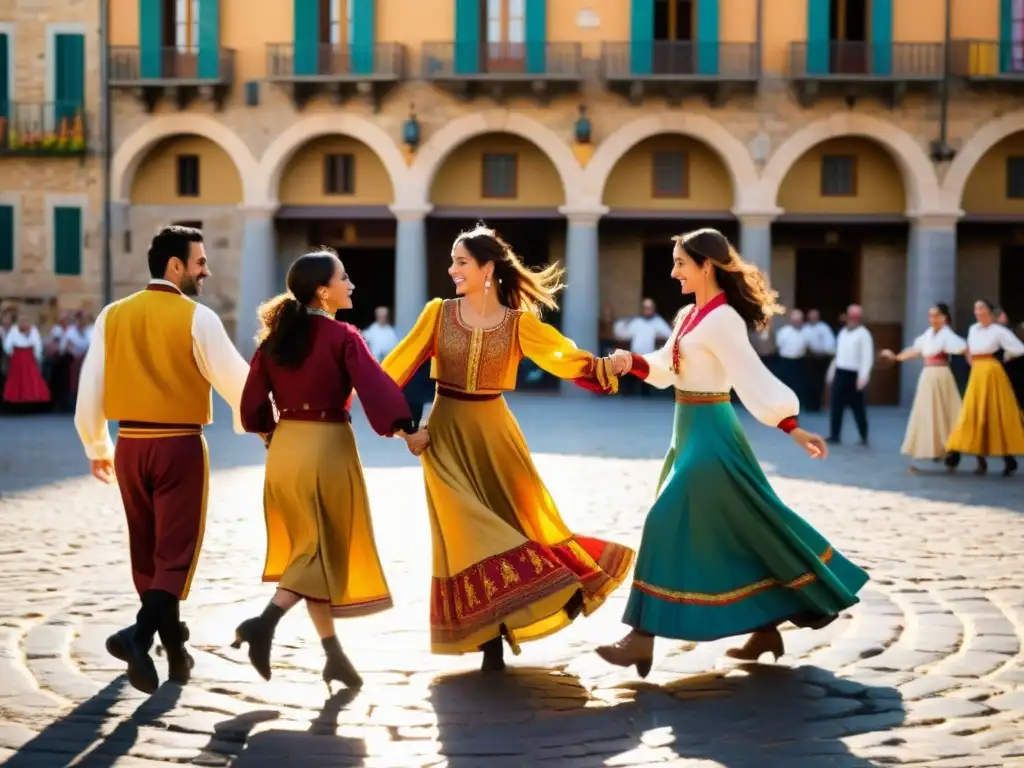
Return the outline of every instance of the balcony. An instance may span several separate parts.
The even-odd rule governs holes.
[[[86,114],[80,106],[52,103],[10,103],[0,104],[0,156],[47,157],[84,157],[88,150],[88,140]]]
[[[696,93],[705,96],[710,103],[720,104],[732,93],[740,91],[756,91],[761,73],[759,45],[752,43],[681,41],[656,40],[652,41],[634,41],[625,42],[605,42],[602,47],[602,64],[603,76],[609,90],[627,97],[635,104],[641,103],[647,94],[662,96],[673,106],[678,106],[684,96]]]
[[[820,95],[841,96],[851,100],[861,96],[881,96],[893,107],[899,106],[908,90],[937,91],[943,83],[945,47],[942,43],[874,43],[859,41],[794,42],[790,47],[789,75],[802,104],[809,107]]]
[[[959,39],[951,41],[951,74],[973,89],[997,89],[1024,92],[1024,43],[1001,44],[997,41]]]
[[[336,103],[342,103],[355,95],[362,96],[378,111],[383,98],[405,78],[405,47],[398,43],[382,43],[366,46],[343,44],[322,44],[318,46],[298,47],[293,43],[274,43],[267,46],[267,69],[269,81],[290,88],[295,105],[299,110],[314,96],[321,93],[330,94]]]
[[[420,73],[423,80],[433,83],[457,96],[468,99],[483,94],[502,102],[511,94],[530,94],[545,104],[553,93],[575,93],[581,89],[583,78],[581,44],[572,42],[540,42],[467,43],[439,42],[424,43],[422,48]]]
[[[182,48],[166,47],[149,50],[137,47],[112,46],[110,50],[109,68],[110,88],[134,91],[149,112],[153,111],[162,97],[166,95],[174,98],[179,108],[183,109],[200,96],[211,99],[218,109],[222,108],[234,82],[235,74],[235,50],[226,48]]]

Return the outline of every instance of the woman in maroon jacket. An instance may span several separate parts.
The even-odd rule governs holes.
[[[391,608],[392,601],[376,549],[365,486],[348,410],[354,389],[359,391],[364,412],[378,435],[401,435],[417,456],[429,442],[425,430],[412,434],[411,412],[399,387],[383,372],[354,326],[333,320],[336,310],[351,308],[352,284],[335,252],[324,250],[302,256],[292,264],[287,277],[288,291],[260,307],[261,329],[242,398],[241,413],[245,430],[265,435],[268,442],[264,498],[268,544],[263,582],[278,582],[278,589],[262,615],[244,621],[236,630],[235,648],[247,642],[250,661],[265,680],[271,677],[270,653],[276,626],[283,614],[303,598],[326,653],[325,684],[337,679],[349,687],[360,687],[362,679],[340,646],[333,627],[333,618],[367,615]]]

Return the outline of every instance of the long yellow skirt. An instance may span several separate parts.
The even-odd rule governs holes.
[[[947,450],[986,457],[1013,456],[1024,454],[1024,419],[1008,377],[1001,363],[991,358],[973,360],[963,407],[959,420],[947,443]]]
[[[348,423],[283,421],[276,427],[267,456],[264,500],[268,544],[263,582],[277,582],[280,587],[312,601],[329,603],[335,617],[362,616],[386,610],[393,604],[380,562],[370,516],[369,503],[353,431]]]
[[[438,395],[429,418],[430,445],[422,456],[433,543],[433,574],[431,596],[431,649],[436,654],[459,654],[472,652],[504,631],[514,653],[519,653],[519,643],[545,637],[569,625],[573,619],[564,607],[580,591],[584,616],[594,612],[623,581],[636,554],[626,546],[574,534],[563,522],[552,498],[537,473],[524,438],[504,398],[469,401]]]
[[[962,408],[962,402],[956,382],[948,365],[936,366],[925,366],[920,375],[902,447],[901,453],[916,459],[932,459],[944,456],[946,452],[945,445],[957,422]]]

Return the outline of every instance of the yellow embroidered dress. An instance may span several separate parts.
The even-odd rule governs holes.
[[[431,358],[431,378],[437,382],[437,396],[429,417],[430,445],[422,456],[433,543],[433,577],[431,593],[431,646],[434,653],[457,654],[478,651],[480,645],[504,633],[515,653],[520,643],[549,635],[567,626],[580,611],[589,616],[622,583],[635,555],[628,547],[575,534],[566,526],[535,468],[523,436],[501,393],[514,389],[519,361],[525,356],[550,373],[595,391],[614,393],[618,385],[608,360],[577,349],[572,342],[531,314],[508,309],[502,323],[490,329],[474,329],[462,322],[459,300],[434,299],[425,307],[414,328],[383,362],[384,369],[403,388],[422,363]]]

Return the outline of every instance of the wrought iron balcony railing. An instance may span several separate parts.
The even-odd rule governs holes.
[[[51,156],[82,156],[88,151],[88,139],[86,114],[81,105],[64,102],[54,102],[38,103],[0,102],[0,155]]]
[[[213,49],[164,47],[150,51],[139,47],[111,46],[109,57],[109,83],[115,87],[129,87],[147,85],[223,85],[233,82],[235,70],[235,50],[221,47]]]
[[[725,42],[674,41],[649,41],[607,42],[602,44],[602,61],[604,77],[608,80],[665,79],[756,80],[761,72],[759,49],[756,43]]]
[[[945,49],[943,43],[875,43],[859,41],[810,41],[790,44],[789,75],[795,79],[860,81],[869,80],[933,81],[943,78]]]
[[[1024,82],[1024,42],[1001,43],[997,41],[968,39],[959,39],[951,41],[951,70],[954,75],[970,80],[1011,81]]]
[[[428,42],[423,44],[421,54],[421,77],[426,80],[480,79],[489,80],[514,79],[533,80],[578,80],[582,78],[582,59],[581,44],[573,42],[473,43],[449,42]]]
[[[405,71],[405,47],[398,43],[378,43],[371,46],[344,44],[321,44],[317,46],[297,46],[293,43],[274,43],[267,46],[267,70],[269,79],[276,82],[313,81],[329,81],[343,79],[378,79],[397,80],[403,78]]]

